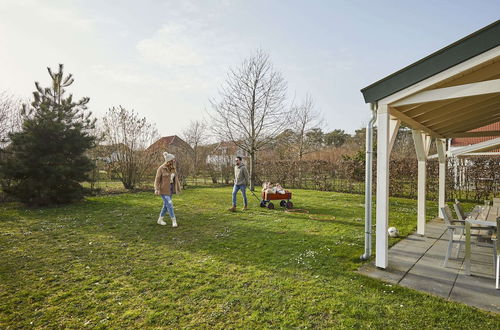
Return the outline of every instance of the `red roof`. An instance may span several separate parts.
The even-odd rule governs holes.
[[[163,137],[158,140],[152,144],[152,145],[147,148],[148,150],[161,148],[166,148],[174,141],[176,137],[179,138],[175,135],[171,136],[169,136]]]
[[[470,145],[475,144],[497,138],[496,136],[490,136],[488,137],[473,137],[453,138],[450,145],[454,146],[466,146]],[[500,131],[500,122],[498,122],[488,125],[472,130],[468,131],[470,132],[491,131]]]

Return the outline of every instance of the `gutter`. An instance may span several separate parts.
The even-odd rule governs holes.
[[[372,114],[371,118],[367,125],[366,129],[365,174],[365,253],[359,258],[362,260],[367,260],[371,257],[372,234],[372,174],[373,152],[373,128],[376,118],[377,103],[370,103],[370,107]]]

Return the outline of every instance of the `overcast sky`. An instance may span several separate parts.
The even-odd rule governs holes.
[[[259,48],[269,53],[276,69],[282,72],[288,82],[288,99],[300,101],[307,92],[315,99],[317,108],[326,120],[325,131],[340,128],[350,132],[365,125],[369,116],[368,106],[364,104],[360,89],[497,20],[500,12],[500,1],[423,0],[417,1],[357,1],[353,0],[295,1],[245,1],[93,0],[0,0],[0,91],[7,91],[21,98],[30,97],[36,80],[48,86],[47,66],[55,68],[62,62],[66,71],[74,74],[75,82],[69,91],[77,97],[90,96],[89,107],[96,116],[102,116],[109,107],[120,105],[135,110],[156,125],[161,135],[180,134],[191,120],[201,119],[210,108],[209,99],[216,98],[218,89],[230,67],[238,65],[249,54]]]

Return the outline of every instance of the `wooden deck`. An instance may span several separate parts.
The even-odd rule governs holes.
[[[472,276],[465,275],[464,262],[464,248],[461,252],[458,259],[450,259],[447,268],[442,268],[448,241],[445,235],[445,225],[441,219],[436,219],[427,223],[425,236],[410,235],[393,246],[389,251],[389,267],[384,270],[374,266],[374,262],[363,265],[358,271],[362,274],[388,282],[425,292],[492,312],[500,313],[500,290],[495,290],[495,281],[493,265],[493,251],[491,247],[472,246]],[[454,248],[453,257],[457,256]]]

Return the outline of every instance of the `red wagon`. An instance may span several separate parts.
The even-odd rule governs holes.
[[[260,203],[261,208],[262,207],[266,207],[270,209],[274,209],[274,204],[270,201],[275,200],[280,200],[280,205],[281,207],[285,207],[289,209],[293,208],[293,204],[291,200],[293,194],[289,191],[285,191],[285,194],[275,193],[262,192],[262,199]]]

